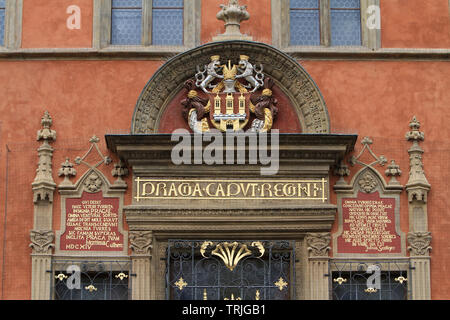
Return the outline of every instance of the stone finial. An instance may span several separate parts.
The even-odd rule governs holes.
[[[129,174],[129,170],[128,169],[120,159],[119,162],[114,165],[114,169],[110,173],[114,176],[112,177],[117,177],[117,180],[113,183],[116,185],[126,185],[125,181],[121,178],[126,176]]]
[[[50,129],[52,125],[52,119],[48,111],[45,111],[45,112],[41,120],[42,129],[38,130],[37,135],[37,141],[44,140],[45,142],[49,141],[48,142],[56,140],[56,133],[55,131]]]
[[[426,178],[423,165],[422,158],[424,151],[419,144],[420,141],[424,141],[424,133],[420,131],[420,124],[415,115],[409,125],[411,130],[407,132],[405,137],[407,141],[411,141],[413,144],[408,151],[410,160],[410,166],[409,179],[406,187],[410,203],[414,199],[427,203],[427,194],[431,187]]]
[[[401,176],[402,171],[400,170],[400,166],[396,164],[395,160],[392,160],[390,165],[388,165],[388,169],[385,172],[386,176],[391,177],[390,182],[389,180],[389,185],[399,185],[399,183],[395,177],[397,176]]]
[[[345,182],[344,176],[348,176],[350,175],[350,171],[348,165],[345,164],[344,161],[341,161],[334,169],[334,175],[339,176],[340,178],[336,183],[336,185],[347,185],[346,180]]]
[[[247,40],[252,41],[252,37],[247,35],[243,35],[240,31],[240,25],[241,21],[248,20],[250,16],[246,9],[248,7],[239,5],[239,0],[229,0],[228,5],[220,5],[221,11],[216,15],[217,19],[225,22],[225,33],[217,36],[213,37],[213,41],[236,40]]]
[[[65,162],[61,163],[61,168],[59,169],[58,174],[59,177],[64,176],[64,179],[60,186],[71,186],[73,185],[71,181],[69,180],[72,175],[72,177],[76,176],[77,171],[73,168],[74,164],[69,161],[69,158],[66,158]]]

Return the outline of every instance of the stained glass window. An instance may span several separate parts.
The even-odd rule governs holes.
[[[291,45],[320,45],[320,19],[319,0],[291,0],[290,5],[290,39]]]
[[[331,18],[331,46],[344,46],[361,45],[361,23],[360,0],[330,0]]]
[[[183,45],[183,14],[184,0],[153,0],[152,31],[152,43],[155,45]]]
[[[142,26],[142,0],[112,0],[111,25],[111,44],[118,45],[137,45],[141,44]]]
[[[4,44],[5,26],[5,18],[6,4],[6,0],[0,0],[0,46],[3,46]]]

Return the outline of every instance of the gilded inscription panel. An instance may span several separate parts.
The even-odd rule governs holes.
[[[273,199],[276,200],[301,200],[316,201],[320,203],[325,203],[328,199],[328,180],[324,178],[312,179],[263,180],[257,179],[230,180],[186,179],[157,179],[137,177],[135,180],[134,199],[137,202],[155,199],[187,199],[208,200],[215,199],[224,200],[228,199],[243,200]]]

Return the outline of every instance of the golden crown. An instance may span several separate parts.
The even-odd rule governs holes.
[[[267,88],[263,90],[262,95],[265,96],[272,96],[272,90]]]
[[[219,55],[214,55],[212,56],[211,57],[211,61],[217,61],[221,58],[220,57]]]
[[[249,56],[245,55],[240,55],[240,60],[244,60],[248,61],[249,60]]]

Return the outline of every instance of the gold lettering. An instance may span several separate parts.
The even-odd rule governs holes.
[[[225,197],[225,194],[221,183],[219,183],[217,187],[215,197],[219,197],[219,193],[221,193],[221,197]]]
[[[158,183],[157,185],[156,196],[160,196],[160,187],[163,192],[162,196],[167,196],[166,187],[166,183]]]
[[[288,183],[283,186],[283,193],[285,197],[294,197],[296,193],[296,189],[294,184],[290,183]]]
[[[227,197],[231,197],[239,195],[241,191],[240,185],[239,185],[236,183],[229,183],[227,186]],[[232,191],[232,186],[235,186],[236,191],[233,194]]]
[[[192,192],[192,188],[190,184],[188,183],[181,183],[178,188],[178,193],[183,197],[188,197],[190,196]]]
[[[177,191],[176,188],[175,183],[171,183],[170,186],[168,194],[168,197],[178,197]]]
[[[149,182],[144,184],[143,185],[142,192],[142,196],[148,196],[152,195],[155,191],[155,187],[153,183]],[[151,188],[151,192],[147,192],[147,186],[150,185],[152,189]]]
[[[267,191],[269,195],[269,197],[273,197],[272,190],[271,192],[272,185],[268,184],[269,183],[264,183],[261,187],[261,197],[265,197],[265,187],[267,187]]]
[[[196,183],[194,187],[194,189],[192,195],[194,198],[196,195],[197,193],[199,197],[203,197],[203,196],[199,183]]]
[[[282,184],[280,183],[278,183],[274,185],[275,198],[276,197],[281,197],[283,196],[282,191],[282,187],[281,189]]]
[[[207,195],[211,197],[215,196],[210,192],[210,188],[211,186],[217,184],[215,183],[210,183],[206,186],[205,190]]]

